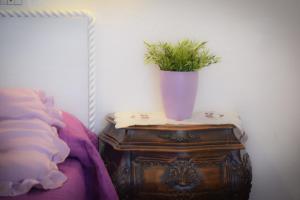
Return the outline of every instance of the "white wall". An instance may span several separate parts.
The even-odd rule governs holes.
[[[209,41],[208,45],[216,53],[222,57],[222,62],[200,71],[200,82],[196,110],[234,110],[239,112],[249,137],[247,148],[252,160],[253,170],[253,190],[251,194],[251,200],[300,200],[300,131],[300,88],[300,71],[299,67],[300,49],[300,1],[294,0],[226,0],[96,0],[53,0],[49,1],[35,0],[24,0],[24,7],[32,9],[88,9],[95,13],[97,20],[97,60],[98,96],[97,107],[99,116],[97,130],[103,129],[104,123],[103,118],[108,112],[121,111],[147,111],[160,110],[162,106],[160,101],[158,77],[158,72],[156,68],[144,64],[143,57],[145,51],[143,41],[176,41],[183,38],[188,38]]]

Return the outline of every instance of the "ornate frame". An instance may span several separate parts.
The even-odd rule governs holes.
[[[47,18],[56,17],[54,18],[63,17],[80,17],[87,18],[88,22],[88,28],[87,26],[88,36],[88,93],[88,126],[90,130],[95,131],[96,109],[96,76],[95,53],[95,19],[88,11],[78,10],[71,10],[64,11],[60,10],[56,11],[50,11],[42,10],[44,11],[35,10],[37,11],[17,10],[0,10],[0,17],[8,17],[6,18],[15,17],[22,17],[29,18],[27,17],[37,18],[41,17],[42,18]]]

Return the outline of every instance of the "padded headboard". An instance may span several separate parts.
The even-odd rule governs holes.
[[[62,109],[73,114],[77,117],[92,130],[95,131],[95,67],[94,18],[85,11],[0,11],[0,87],[17,87],[39,89],[44,90],[48,96],[54,96],[56,104]]]

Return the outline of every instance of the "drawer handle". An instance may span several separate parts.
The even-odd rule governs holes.
[[[168,165],[166,170],[163,176],[162,177],[162,182],[166,183],[168,186],[176,190],[182,191],[183,190],[191,190],[199,185],[201,181],[202,177],[200,173],[196,164],[191,160],[178,159]]]
[[[181,143],[185,143],[199,141],[197,142],[201,141],[200,137],[196,134],[194,134],[186,132],[177,131],[176,133],[161,134],[157,136],[163,139],[169,140],[173,142]]]

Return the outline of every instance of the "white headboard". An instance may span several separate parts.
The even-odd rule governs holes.
[[[95,64],[94,19],[91,15],[84,11],[0,11],[0,87],[19,87],[45,90],[48,96],[53,96],[57,105],[64,110],[73,114],[77,117],[94,132],[95,126]]]

